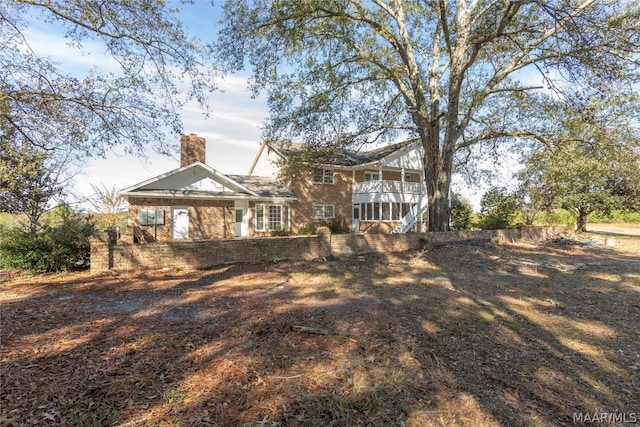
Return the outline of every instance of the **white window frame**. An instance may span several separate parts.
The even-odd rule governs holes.
[[[312,215],[314,219],[335,219],[335,205],[314,204],[313,207]],[[317,215],[317,210],[321,210],[321,215]]]
[[[364,174],[364,180],[365,182],[378,181],[380,180],[380,172],[378,171],[365,171]]]
[[[313,182],[319,184],[334,184],[334,169],[318,168],[313,169]],[[321,174],[318,172],[321,171]]]
[[[265,204],[256,204],[254,208],[255,210],[255,231],[262,232],[266,231],[265,230]]]
[[[289,205],[285,204],[271,204],[266,206],[266,211],[265,209],[266,217],[265,223],[268,227],[268,231],[274,231],[278,229],[283,230],[289,230],[290,218],[290,210]],[[279,223],[272,221],[271,214],[272,208],[277,208],[279,211]]]

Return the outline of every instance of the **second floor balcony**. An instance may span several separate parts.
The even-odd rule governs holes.
[[[353,196],[360,195],[388,194],[399,195],[422,195],[426,194],[426,185],[423,183],[402,181],[382,180],[375,180],[371,181],[358,182],[353,184]]]

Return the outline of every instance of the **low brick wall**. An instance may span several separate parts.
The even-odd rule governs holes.
[[[420,240],[427,233],[410,233],[406,234],[341,234],[331,235],[331,254],[337,256],[342,256],[357,255],[374,252],[381,253],[403,252],[408,250],[420,248]]]
[[[166,242],[157,242],[145,244],[118,244],[111,247],[111,260],[109,264],[112,269],[123,270],[149,268],[162,268],[166,267],[204,269],[217,265],[241,262],[260,262],[281,259],[313,259],[322,256],[320,249],[320,239],[315,236],[296,236],[292,237],[282,237],[247,239],[228,239]],[[97,272],[104,269],[105,263],[96,256],[97,263],[94,268],[94,252],[92,249],[91,270]]]
[[[351,234],[333,235],[325,228],[319,228],[317,236],[302,236],[235,239],[158,242],[143,244],[115,243],[104,234],[91,239],[91,272],[98,273],[112,269],[122,270],[169,267],[191,269],[204,269],[217,265],[241,262],[261,262],[283,259],[308,260],[329,256],[348,256],[375,252],[380,253],[402,252],[427,246],[434,246],[473,241],[484,242],[510,243],[522,240],[542,240],[564,232],[566,227],[540,227],[512,230],[441,232],[397,234]]]
[[[432,246],[446,245],[446,244],[462,242],[485,242],[496,241],[496,243],[513,243],[524,240],[539,241],[544,240],[562,233],[566,231],[566,226],[556,226],[552,227],[541,227],[521,228],[505,230],[480,230],[470,231],[438,232],[422,233],[420,237],[423,245]]]

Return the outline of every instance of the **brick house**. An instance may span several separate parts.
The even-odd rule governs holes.
[[[294,233],[304,224],[321,219],[338,221],[350,227],[353,231],[377,233],[404,233],[422,226],[422,217],[427,208],[427,198],[422,169],[422,148],[417,140],[412,140],[391,145],[365,152],[320,148],[310,149],[302,144],[273,142],[266,142],[261,145],[248,174],[274,177],[284,183],[297,197],[291,204],[291,226]]]
[[[366,232],[403,233],[419,227],[426,205],[426,189],[422,178],[420,145],[414,141],[403,142],[367,152],[357,152],[345,150],[309,151],[299,144],[263,143],[258,150],[247,175],[226,175],[205,164],[205,140],[194,134],[181,136],[181,167],[125,189],[122,193],[129,203],[128,225],[122,239],[135,242],[186,239],[210,239],[265,236],[276,230],[284,229],[296,233],[307,224],[322,220],[338,221],[355,231]]]

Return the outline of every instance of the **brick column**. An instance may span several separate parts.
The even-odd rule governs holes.
[[[316,233],[320,241],[320,252],[319,257],[325,257],[331,255],[331,230],[327,227],[318,227]]]
[[[94,274],[110,270],[113,266],[113,260],[112,237],[107,233],[100,233],[90,238],[90,270],[92,274]]]

